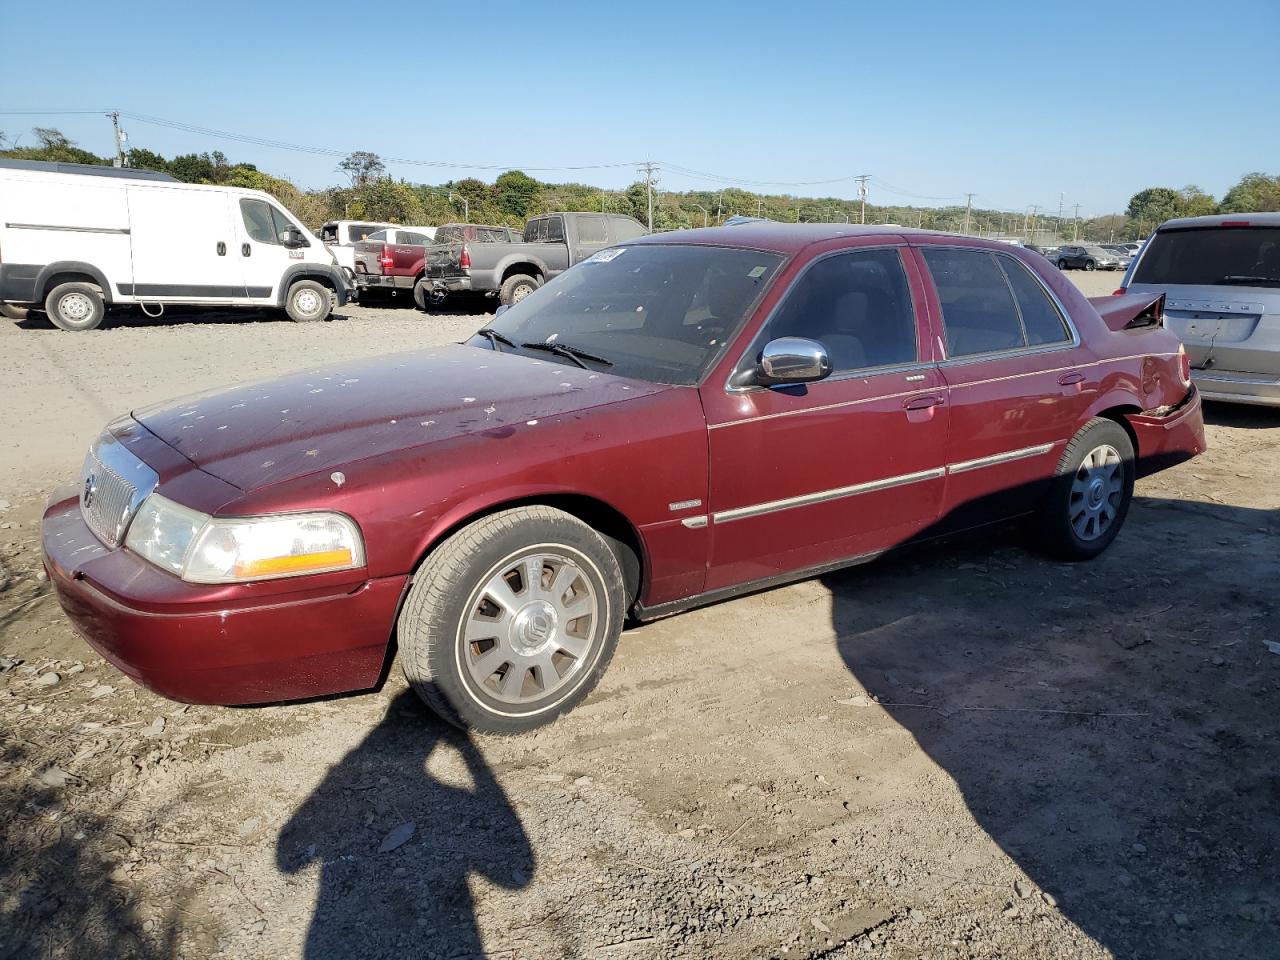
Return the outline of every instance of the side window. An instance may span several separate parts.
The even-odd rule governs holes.
[[[272,220],[277,242],[283,244],[288,240],[290,231],[297,230],[302,234],[304,246],[309,246],[305,232],[301,231],[295,223],[276,207],[268,205]]]
[[[1009,284],[994,255],[986,251],[925,247],[923,254],[933,278],[941,304],[949,357],[960,357],[1022,347],[1025,343],[1022,326]]]
[[[645,234],[646,230],[637,222],[628,217],[619,216],[609,218],[609,226],[612,237],[614,243],[636,238]]]
[[[373,241],[386,241],[388,231],[384,230],[379,230],[369,235],[366,239]]]
[[[1028,345],[1033,346],[1061,343],[1071,340],[1071,334],[1060,312],[1040,283],[1033,277],[1025,265],[1011,257],[1000,256],[998,260],[1013,290],[1025,331]]]
[[[353,224],[348,227],[348,236],[351,243],[358,242],[370,238],[370,235],[378,229],[375,225],[367,224]]]
[[[400,234],[400,243],[404,244],[425,245],[429,242],[427,238],[424,234],[414,232],[402,231]]]
[[[536,219],[527,222],[524,231],[523,238],[525,242],[541,242],[546,240],[547,236],[547,219]]]
[[[279,244],[273,222],[272,213],[268,204],[260,200],[244,198],[240,200],[240,208],[246,230],[251,239],[257,242],[268,244]]]
[[[546,220],[547,231],[545,239],[550,242],[563,242],[565,238],[564,233],[564,225],[562,217],[551,217]]]
[[[802,275],[770,321],[765,336],[766,340],[789,336],[810,338],[824,344],[836,372],[914,363],[918,358],[916,321],[907,280],[897,249],[877,249],[839,254],[818,260]]]
[[[580,243],[605,243],[607,239],[606,225],[603,216],[578,216],[577,221],[578,238]]]

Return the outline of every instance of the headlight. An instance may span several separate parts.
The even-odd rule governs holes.
[[[356,524],[349,517],[332,513],[313,513],[244,518],[214,518],[152,493],[140,509],[129,529],[125,545],[146,559],[190,582],[211,584],[254,581],[359,568],[364,564],[363,542]]]

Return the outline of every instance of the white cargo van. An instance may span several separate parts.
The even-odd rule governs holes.
[[[135,304],[150,312],[170,304],[281,308],[295,321],[321,320],[349,298],[349,286],[328,248],[270,195],[255,190],[181,183],[166,175],[147,171],[34,161],[0,160],[0,302],[45,310],[54,324],[66,330],[89,330],[99,325],[109,305]]]

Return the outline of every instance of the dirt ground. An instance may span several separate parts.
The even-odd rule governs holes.
[[[150,401],[316,363],[459,339],[485,318],[356,307],[327,323],[300,326],[265,316],[164,318],[76,336],[29,324],[0,326],[0,902],[0,958],[674,957],[1143,958],[1280,957],[1280,655],[1276,587],[1280,580],[1280,412],[1209,406],[1209,454],[1141,484],[1124,532],[1105,557],[1086,565],[1052,564],[1025,550],[1015,530],[963,540],[629,630],[595,695],[552,728],[516,739],[467,738],[433,720],[394,670],[378,693],[249,710],[178,705],[138,689],[74,636],[39,573],[38,520],[47,491],[76,472],[85,447],[108,418]],[[1110,292],[1115,276],[1074,274],[1090,294]]]

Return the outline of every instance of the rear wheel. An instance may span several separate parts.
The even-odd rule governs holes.
[[[1068,266],[1067,260],[1059,259],[1056,264],[1059,270],[1065,271]]]
[[[538,282],[534,277],[516,274],[510,277],[502,284],[499,295],[500,303],[507,306],[517,303],[538,288]]]
[[[1067,444],[1047,495],[1036,517],[1040,543],[1045,552],[1058,559],[1073,561],[1092,559],[1104,551],[1116,537],[1126,518],[1132,497],[1135,477],[1134,450],[1128,434],[1119,424],[1104,418],[1094,418]]]
[[[602,535],[570,514],[543,505],[504,510],[469,524],[435,549],[420,566],[397,625],[402,667],[411,685],[432,708],[450,723],[490,733],[515,734],[549,723],[588,696],[612,658],[621,631],[626,593],[618,559]]]
[[[296,322],[310,322],[323,320],[330,314],[336,298],[331,290],[318,282],[311,280],[301,280],[294,283],[289,289],[286,299],[285,309],[290,319]]]
[[[94,284],[83,282],[67,282],[54,287],[45,299],[45,309],[50,320],[61,329],[69,331],[86,331],[96,328],[101,323],[105,313],[105,306],[100,288]]]
[[[423,311],[427,311],[432,308],[438,307],[445,301],[447,294],[444,290],[433,286],[424,278],[420,278],[415,284],[413,291],[413,298],[416,306]]]

